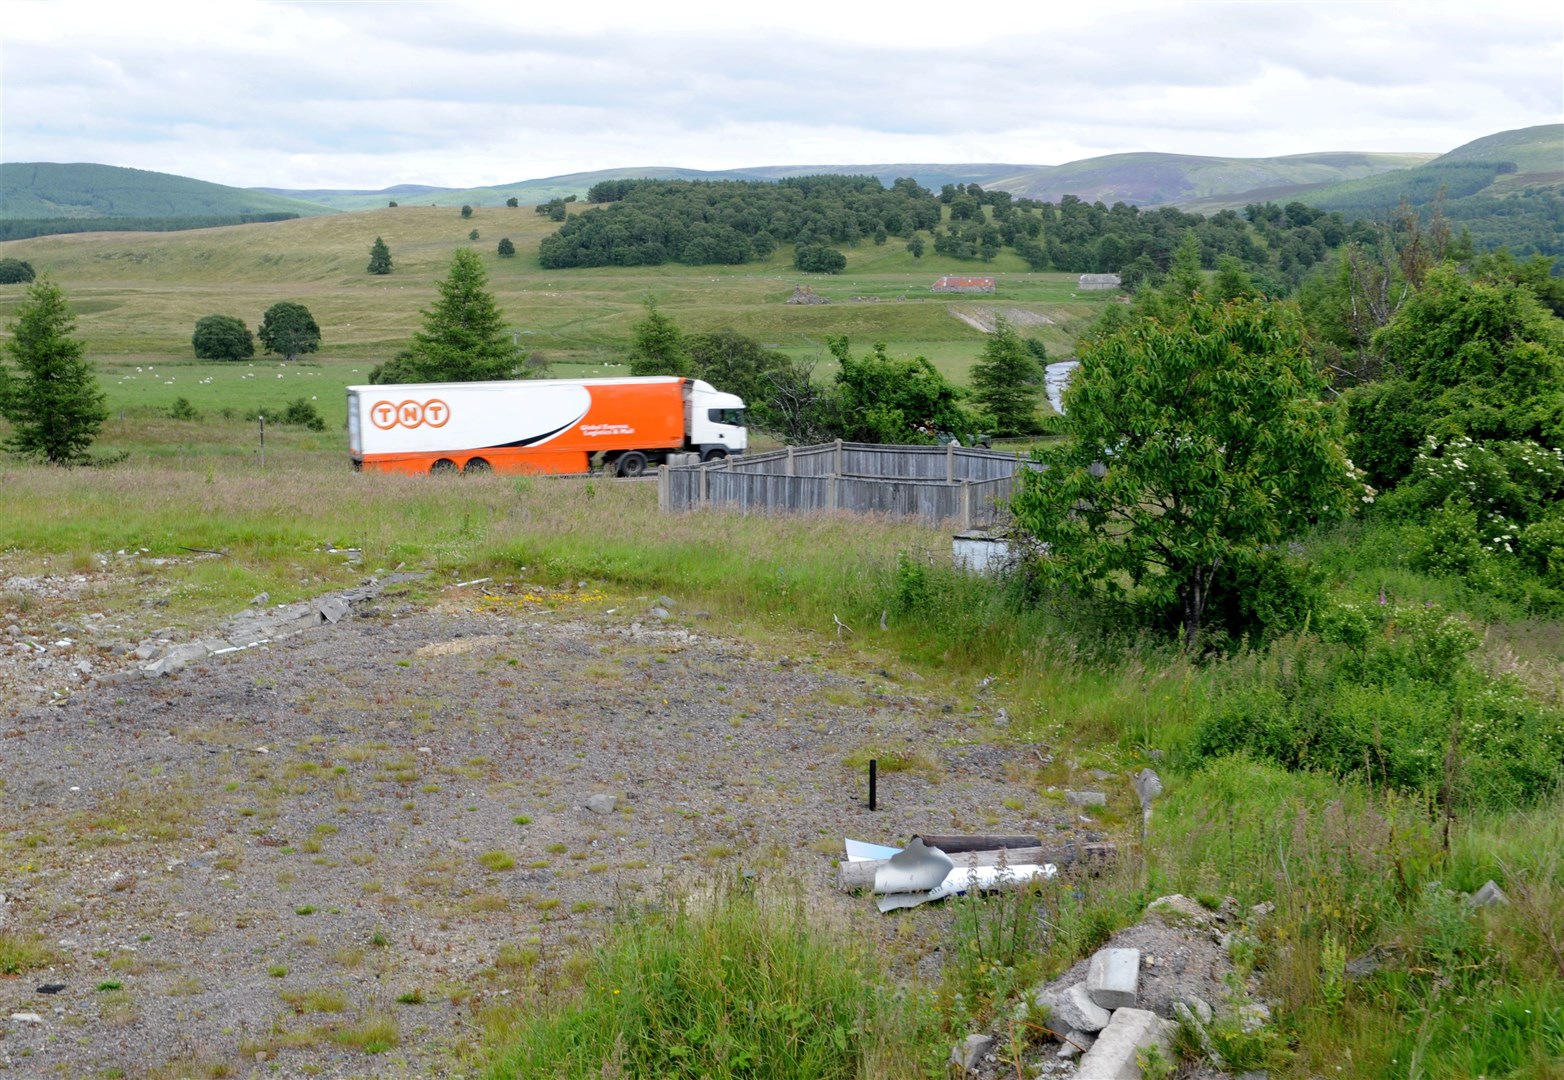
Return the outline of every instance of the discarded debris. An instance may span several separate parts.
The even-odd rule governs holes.
[[[1058,873],[1056,865],[1024,862],[1010,863],[1005,852],[965,852],[966,866],[958,866],[950,855],[914,837],[907,847],[886,859],[863,858],[864,854],[887,850],[848,839],[845,843],[849,861],[838,868],[838,883],[844,888],[870,888],[877,896],[877,907],[881,912],[910,907],[973,891],[995,891],[1039,878],[1051,878]]]

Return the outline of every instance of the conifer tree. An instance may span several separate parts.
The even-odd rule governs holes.
[[[423,329],[414,334],[414,343],[399,373],[401,381],[476,381],[514,378],[518,364],[518,354],[493,295],[488,290],[487,277],[478,254],[464,247],[455,253],[446,278],[438,284],[439,300],[423,313]]]
[[[1037,399],[1042,387],[1042,366],[1010,323],[1001,316],[971,372],[974,399],[994,421],[996,435],[1026,434],[1036,428],[1035,414]]]
[[[13,376],[0,364],[0,411],[14,426],[4,445],[7,450],[21,455],[39,457],[52,464],[69,464],[81,461],[108,415],[105,397],[85,356],[85,345],[69,336],[76,326],[61,288],[46,278],[32,284],[9,329],[13,337],[3,347],[17,365]]]
[[[391,254],[388,247],[382,238],[377,236],[370,253],[370,257],[367,269],[369,273],[377,275],[386,275],[391,273],[393,268]]]

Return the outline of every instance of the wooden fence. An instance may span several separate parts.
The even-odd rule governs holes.
[[[963,530],[990,525],[1000,516],[1012,493],[1016,471],[1039,466],[1016,455],[970,448],[843,443],[837,442],[743,456],[701,465],[664,467],[659,470],[659,507],[666,511],[683,511],[710,506],[734,507],[744,512],[801,513],[836,510],[918,517],[931,523],[948,522]]]

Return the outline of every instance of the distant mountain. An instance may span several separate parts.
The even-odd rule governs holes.
[[[0,220],[73,218],[78,219],[111,218],[232,217],[247,215],[288,213],[306,216],[332,212],[330,207],[300,199],[217,184],[159,172],[88,163],[0,163]]]
[[[1053,202],[1068,193],[1088,201],[1125,202],[1154,206],[1270,184],[1314,185],[1369,176],[1431,160],[1435,154],[1324,153],[1260,159],[1220,158],[1150,153],[1110,155],[1057,166],[994,163],[938,164],[927,163],[769,166],[713,171],[666,167],[638,167],[569,174],[490,187],[459,189],[393,187],[377,191],[335,191],[265,188],[256,190],[313,201],[344,211],[383,207],[393,199],[444,204],[499,204],[512,197],[528,205],[571,195],[582,197],[599,181],[633,178],[707,180],[774,180],[792,176],[823,174],[873,175],[888,185],[899,177],[911,177],[936,192],[944,184],[971,183]]]
[[[1439,157],[1432,164],[1478,161],[1500,161],[1516,164],[1518,173],[1529,175],[1552,175],[1564,180],[1564,124],[1550,124],[1506,131],[1474,140]]]
[[[1395,207],[1403,197],[1415,206],[1429,203],[1442,189],[1448,202],[1478,195],[1494,197],[1518,190],[1564,184],[1564,123],[1511,130],[1479,138],[1437,157],[1403,168],[1344,182],[1263,186],[1248,190],[1232,190],[1181,203],[1182,208],[1208,214],[1224,209],[1239,209],[1251,203],[1298,201],[1355,216],[1378,214]]]
[[[1246,159],[1154,153],[1116,154],[995,178],[991,186],[1054,203],[1064,195],[1074,195],[1087,202],[1123,202],[1149,207],[1181,203],[1215,194],[1269,186],[1324,183],[1359,178],[1420,164],[1435,157],[1431,154],[1352,153],[1343,152]]]
[[[1564,184],[1564,125],[1554,124],[1502,132],[1480,138],[1442,155],[1339,152],[1264,158],[1232,158],[1153,153],[1114,154],[1055,166],[995,163],[766,166],[720,171],[664,167],[635,167],[577,173],[467,189],[403,184],[378,190],[234,188],[162,173],[92,164],[0,164],[0,219],[192,218],[285,213],[305,215],[386,207],[387,203],[500,205],[512,197],[525,206],[572,195],[583,197],[595,182],[613,179],[768,180],[819,173],[874,175],[886,183],[907,175],[935,191],[947,183],[974,183],[1052,202],[1070,194],[1089,202],[1125,202],[1147,207],[1170,205],[1206,213],[1256,202],[1297,200],[1347,213],[1379,213],[1405,195],[1413,204],[1426,202],[1442,187],[1448,203],[1475,196],[1490,199],[1519,191],[1542,207],[1539,227],[1547,227],[1546,198],[1535,192]],[[1466,206],[1477,217],[1488,213],[1486,202]]]

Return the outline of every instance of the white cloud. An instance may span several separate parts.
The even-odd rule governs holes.
[[[375,188],[403,182],[467,186],[618,166],[662,164],[714,168],[775,164],[995,161],[1050,163],[1132,149],[1244,157],[1351,149],[1440,151],[1501,129],[1558,121],[1564,113],[1564,17],[1542,3],[1149,3],[977,11],[913,9],[800,0],[784,5],[598,3],[585,7],[479,3],[130,4],[13,2],[0,29],[0,156],[5,160],[102,161],[242,185]]]

